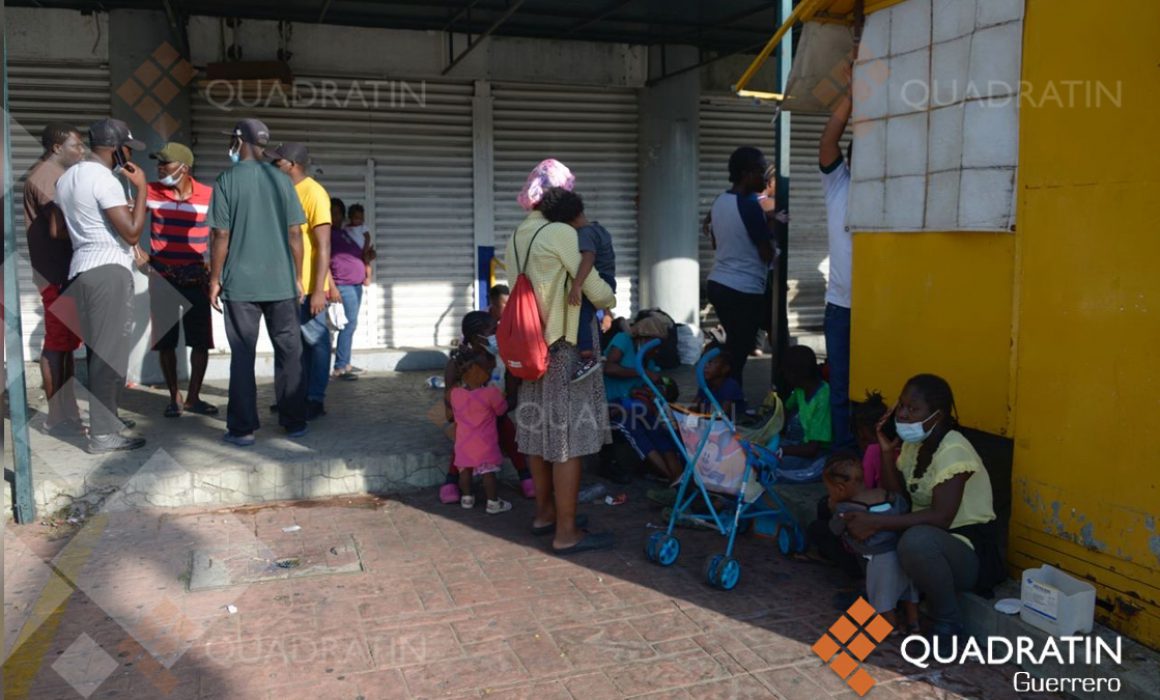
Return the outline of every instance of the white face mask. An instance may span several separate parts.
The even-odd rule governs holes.
[[[925,441],[933,432],[934,426],[929,429],[924,429],[924,424],[931,419],[938,415],[940,411],[936,411],[922,421],[911,423],[904,423],[896,419],[895,423],[898,435],[903,442],[910,443],[920,443]]]
[[[179,169],[179,170],[172,174],[160,178],[159,183],[168,187],[176,187],[181,181],[184,175],[184,171]]]

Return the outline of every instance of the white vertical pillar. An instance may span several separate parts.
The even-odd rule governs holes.
[[[663,308],[677,322],[699,328],[700,281],[698,255],[698,121],[701,74],[696,69],[667,79],[659,74],[658,48],[650,53],[650,72],[655,84],[642,90],[640,97],[640,208],[639,212],[641,299],[643,306]],[[695,65],[700,60],[696,47],[667,47],[664,64],[670,72]]]

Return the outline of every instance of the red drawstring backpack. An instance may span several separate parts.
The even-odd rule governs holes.
[[[523,380],[536,382],[546,374],[548,363],[548,348],[544,338],[543,323],[534,289],[525,271],[535,239],[547,224],[537,230],[528,246],[524,261],[521,266],[517,248],[513,245],[516,261],[517,278],[501,318],[497,332],[498,350],[508,372]]]

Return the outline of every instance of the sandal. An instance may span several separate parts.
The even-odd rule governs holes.
[[[532,526],[531,531],[534,536],[541,536],[555,533],[556,529],[556,523],[542,526]],[[575,520],[577,528],[583,528],[587,526],[588,522],[588,518],[587,514],[578,514]]]
[[[193,404],[188,404],[185,406],[185,410],[200,415],[210,416],[219,414],[219,409],[203,400],[199,400]]]
[[[176,402],[172,402],[167,405],[163,415],[167,418],[179,418],[183,413],[182,409]]]
[[[613,534],[609,532],[597,533],[586,532],[581,540],[572,546],[560,549],[552,548],[552,552],[559,556],[567,556],[588,551],[592,551],[610,549],[614,547],[615,541]]]

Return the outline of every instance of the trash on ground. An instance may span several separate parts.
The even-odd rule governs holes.
[[[614,506],[624,504],[627,500],[627,496],[624,492],[615,496],[609,495],[605,497],[604,501],[606,505]]]
[[[294,524],[280,529],[285,533],[288,533],[300,531],[302,529],[300,525]]]
[[[585,488],[580,491],[577,497],[578,502],[583,503],[593,503],[600,502],[607,494],[607,488],[601,483],[596,483]]]
[[[997,601],[994,605],[995,610],[1008,615],[1015,615],[1020,613],[1022,608],[1022,601],[1018,598],[1005,598]]]
[[[432,376],[427,379],[426,384],[429,389],[445,389],[445,382],[443,378],[438,376]]]
[[[300,559],[297,557],[286,557],[274,561],[275,566],[284,569],[297,568],[300,564]]]
[[[234,604],[230,604],[225,606],[225,608],[228,614],[231,615],[237,614],[238,609]]]

